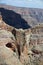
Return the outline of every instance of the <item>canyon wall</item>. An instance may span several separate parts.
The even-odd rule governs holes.
[[[37,8],[35,9],[35,8],[22,8],[22,7],[20,8],[20,7],[14,7],[15,6],[5,5],[4,4],[2,5],[0,4],[0,11],[2,13],[3,19],[6,23],[7,23],[17,28],[23,28],[23,29],[27,29],[27,28],[34,27],[36,25],[40,23],[43,23],[43,9],[37,9]],[[8,22],[6,22],[6,19]],[[14,25],[14,22],[15,22],[15,25]],[[17,27],[18,25],[19,27]],[[11,23],[10,23],[11,20]],[[10,19],[8,20],[8,19]],[[8,10],[9,10],[9,11]],[[6,18],[7,18],[7,19]],[[9,23],[8,22],[9,22]]]
[[[15,65],[13,64],[18,65],[43,65],[43,23],[42,25],[43,19],[43,10],[41,9],[37,9],[23,8],[19,8],[11,6],[0,5],[0,64],[3,65]]]

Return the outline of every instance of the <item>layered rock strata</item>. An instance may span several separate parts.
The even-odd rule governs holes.
[[[22,29],[17,29],[11,26],[10,26],[7,24],[2,20],[2,16],[0,16],[0,65],[43,65],[43,24],[40,24],[34,27],[29,29],[24,29],[26,30]]]

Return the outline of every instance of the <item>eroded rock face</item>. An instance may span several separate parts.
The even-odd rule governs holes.
[[[12,33],[14,34],[17,42],[20,48],[19,47],[20,53],[20,54],[24,52],[24,51],[26,48],[28,52],[29,46],[30,38],[31,32],[30,28],[29,30],[18,29],[14,29]],[[16,30],[16,34],[15,32]]]
[[[1,15],[0,18],[0,65],[2,64],[3,65],[15,65],[13,64],[18,65],[43,65],[43,23],[42,25],[38,25],[34,27],[29,29],[24,29],[26,30],[19,28],[21,29],[17,29],[13,27],[8,25],[9,24],[4,23],[4,20],[3,22]]]
[[[39,41],[35,41],[38,40],[38,38],[40,38],[40,34],[37,34],[37,32],[36,33],[34,32],[34,33],[32,33],[32,29],[23,30],[23,29],[16,29],[13,31],[13,34],[15,35],[16,40],[17,41],[20,47],[19,50],[20,50],[19,52],[20,52],[20,61],[21,61],[21,63],[23,63],[24,65],[40,65],[43,64],[43,59],[40,58],[43,57],[43,44],[42,41],[40,41],[41,43],[39,43]],[[14,34],[14,31],[16,31],[16,33]],[[36,38],[34,38],[36,36]],[[37,37],[38,35],[39,37]],[[39,64],[40,61],[40,64]],[[39,30],[39,29],[37,28]],[[39,32],[40,33],[40,31]],[[34,36],[34,35],[36,35]],[[35,34],[34,34],[35,33]],[[33,42],[32,42],[33,41]]]

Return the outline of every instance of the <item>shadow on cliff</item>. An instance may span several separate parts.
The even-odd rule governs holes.
[[[2,14],[3,21],[9,25],[10,25],[18,29],[20,28],[25,29],[27,29],[31,27],[29,24],[28,26],[28,24],[21,16],[21,15],[11,10],[3,9],[5,8],[0,8],[1,16]]]

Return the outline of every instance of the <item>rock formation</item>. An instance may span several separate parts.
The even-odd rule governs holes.
[[[21,18],[21,16],[19,14],[15,13],[16,14],[15,17],[17,17],[17,20],[16,21],[18,20],[22,23],[19,24],[19,27],[18,24],[15,26],[15,27],[14,26],[11,26],[5,23],[5,21],[6,19],[8,19],[9,17],[7,18],[7,17],[3,17],[2,12],[3,10],[1,9],[0,11],[1,11],[1,13],[0,13],[0,65],[43,65],[43,24],[39,24],[33,27],[30,27],[29,29],[27,23],[25,23],[25,25],[24,25],[24,22],[27,22],[25,20]],[[9,20],[7,20],[7,22],[12,21],[10,20],[11,19],[11,16]],[[23,22],[21,22],[18,17],[20,17]],[[7,13],[6,10],[4,10],[5,11],[5,13],[3,13],[4,14],[6,15],[5,13]],[[25,26],[26,26],[27,29],[25,29]],[[16,22],[16,23],[14,22],[15,24],[19,22]],[[2,19],[5,18],[5,20]],[[16,26],[19,28],[16,28]],[[19,16],[17,17],[17,15]],[[10,25],[11,23],[9,23]],[[10,9],[9,12],[10,12]],[[8,11],[8,10],[7,10]],[[20,11],[21,11],[21,10]],[[12,12],[12,11],[11,11]],[[14,13],[14,12],[13,12]],[[8,15],[8,14],[7,15]],[[11,15],[11,14],[10,14]],[[14,15],[13,15],[14,16]],[[31,16],[32,16],[32,15]],[[27,26],[26,25],[27,25]],[[23,26],[23,27],[22,27]]]

